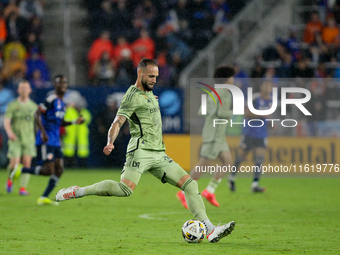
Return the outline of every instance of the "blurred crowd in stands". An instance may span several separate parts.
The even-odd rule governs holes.
[[[320,78],[335,77],[340,78],[340,67],[338,63],[340,62],[340,32],[339,28],[340,16],[340,0],[332,1],[333,5],[324,7],[314,11],[302,13],[301,18],[304,19],[304,24],[297,24],[290,26],[287,37],[278,37],[274,45],[270,45],[263,50],[258,58],[258,63],[251,74],[252,77],[260,77],[265,74],[265,70],[261,70],[261,62],[267,67],[275,67],[274,72],[270,68],[271,75],[275,75],[280,78],[309,78],[316,77]],[[308,1],[311,3],[314,1]]]
[[[213,37],[225,28],[233,17],[249,0],[234,1],[230,0],[168,0],[164,1],[146,0],[83,0],[83,5],[88,11],[88,23],[92,41],[88,54],[88,75],[92,84],[113,84],[122,85],[131,84],[135,78],[135,69],[141,58],[155,58],[159,64],[160,74],[158,85],[163,86],[176,86],[179,73],[185,67],[195,54],[209,43]],[[297,24],[290,27],[287,36],[281,36],[277,38],[275,44],[266,47],[257,58],[256,64],[251,72],[247,73],[242,70],[240,65],[236,64],[237,74],[240,78],[250,77],[255,78],[266,77],[289,78],[340,78],[340,32],[339,28],[340,16],[340,0],[302,0],[303,6],[320,6],[316,10],[302,13],[301,18],[305,24]],[[28,79],[34,88],[51,87],[49,68],[46,63],[43,47],[43,27],[42,20],[44,13],[44,0],[0,0],[0,78],[3,84],[10,86],[15,86],[19,80],[24,78]],[[318,90],[327,91],[325,87]]]
[[[50,78],[50,72],[45,59],[43,47],[43,30],[42,19],[44,15],[44,0],[0,0],[0,80],[6,87],[15,87],[21,79],[28,79],[34,88],[51,87]]]
[[[196,52],[206,46],[213,37],[224,29],[233,17],[249,0],[167,0],[163,1],[149,0],[83,0],[83,5],[88,11],[88,22],[92,43],[88,53],[88,75],[91,84],[115,84],[120,85],[131,84],[135,77],[135,69],[138,62],[143,58],[154,58],[159,63],[160,73],[159,85],[166,86],[176,86],[178,75],[183,68],[192,58]],[[35,88],[50,87],[50,73],[46,63],[43,48],[43,30],[44,0],[0,0],[0,73],[2,82],[6,85],[16,85],[20,79],[25,78],[29,80]]]
[[[255,64],[249,73],[245,72],[241,67],[242,63],[236,63],[236,81],[244,92],[249,85],[246,78],[262,78],[271,79],[276,86],[298,86],[307,88],[311,93],[311,98],[306,106],[313,115],[306,118],[306,128],[298,129],[298,135],[325,135],[320,133],[320,126],[324,120],[340,121],[340,115],[340,31],[339,27],[340,21],[340,0],[302,0],[300,8],[301,12],[296,13],[300,22],[289,27],[286,36],[278,33],[273,44],[264,47],[256,58]]]
[[[213,37],[225,28],[233,17],[249,0],[167,0],[163,1],[149,0],[83,0],[84,4],[88,10],[90,31],[93,41],[88,53],[89,75],[94,84],[131,84],[135,79],[135,69],[141,58],[155,58],[159,65],[160,75],[158,81],[159,86],[177,86],[178,75],[183,68],[192,58],[195,52],[199,51],[211,41]]]

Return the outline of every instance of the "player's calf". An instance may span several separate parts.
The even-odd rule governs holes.
[[[108,196],[127,197],[133,194],[133,190],[129,186],[122,182],[118,182],[111,180],[106,180],[89,186],[83,187],[73,186],[68,188],[62,189],[56,194],[56,201],[63,201],[71,199],[78,198],[88,195]]]
[[[18,179],[18,178],[21,174],[22,173],[23,165],[19,163],[15,165],[10,175],[10,180],[13,182]]]
[[[85,195],[89,195],[108,196],[127,197],[131,195],[132,195],[133,191],[128,185],[123,182],[118,182],[111,180],[106,180],[83,188],[79,188],[80,194],[78,195],[83,195],[82,192]]]

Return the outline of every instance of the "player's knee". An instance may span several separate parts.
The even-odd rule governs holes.
[[[132,195],[133,191],[128,185],[123,182],[118,183],[119,186],[123,193],[122,192],[123,196],[128,197]]]
[[[62,177],[61,176],[64,171],[64,168],[63,167],[59,167],[61,168],[56,169],[56,174],[58,177]]]
[[[262,155],[259,155],[255,156],[255,164],[257,165],[261,165],[264,161],[264,156]]]
[[[133,191],[129,186],[122,182],[118,182],[110,180],[107,180],[102,182],[104,185],[101,186],[103,193],[105,193],[104,195],[110,196],[125,197],[132,195]]]
[[[55,173],[54,169],[52,169],[48,167],[45,167],[41,169],[40,174],[43,175],[47,175],[49,176],[55,174]]]
[[[186,193],[198,193],[198,186],[197,182],[190,177],[182,186],[181,189]]]
[[[101,182],[94,185],[95,187],[95,194],[101,196],[109,196],[126,197],[130,196],[133,192],[129,186],[122,182],[119,183],[115,181],[111,180],[105,180]]]
[[[54,165],[46,163],[44,164],[42,169],[45,173],[50,175],[55,174],[56,171],[55,170]]]

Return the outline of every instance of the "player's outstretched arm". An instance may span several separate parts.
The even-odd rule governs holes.
[[[126,120],[126,117],[119,115],[117,115],[114,120],[108,132],[108,137],[107,144],[104,148],[103,150],[104,154],[109,155],[114,148],[114,146],[113,144],[119,133],[120,129]]]
[[[48,137],[46,133],[45,129],[42,123],[41,116],[42,112],[40,108],[38,106],[38,108],[35,113],[35,115],[34,113],[36,127],[41,131],[41,137],[43,142],[46,143],[48,141]]]

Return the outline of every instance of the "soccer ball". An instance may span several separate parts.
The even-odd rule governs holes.
[[[182,228],[182,235],[185,241],[189,243],[199,243],[203,240],[206,235],[206,229],[203,223],[197,220],[189,220],[185,222]]]

